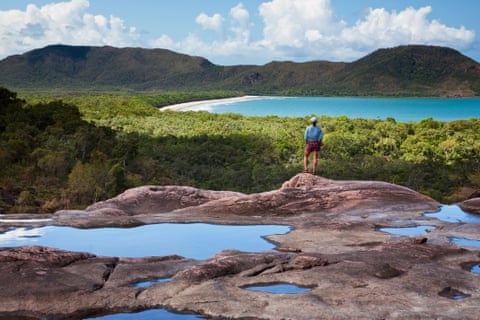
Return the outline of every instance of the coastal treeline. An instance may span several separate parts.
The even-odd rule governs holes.
[[[160,111],[157,107],[167,94],[143,96],[129,96],[98,94],[53,98],[29,96],[25,99],[6,89],[0,89],[0,213],[31,212],[48,212],[68,208],[82,208],[95,202],[111,198],[128,188],[144,185],[187,185],[206,189],[238,191],[248,193],[260,192],[279,188],[282,183],[303,170],[303,134],[309,115],[304,118],[275,117],[248,117],[235,114],[215,114],[204,112],[188,112]],[[428,119],[418,122],[400,123],[392,119],[382,120],[352,119],[345,117],[324,117],[317,115],[325,134],[318,174],[331,179],[381,180],[409,187],[445,203],[451,203],[467,197],[473,190],[480,189],[480,119],[446,122]],[[182,93],[168,93],[171,101],[183,101],[186,96]],[[217,92],[214,97],[228,96],[232,94]]]

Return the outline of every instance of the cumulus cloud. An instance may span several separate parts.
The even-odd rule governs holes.
[[[2,44],[0,48],[0,57],[56,43],[80,45],[109,45],[122,47],[137,43],[139,36],[135,28],[126,26],[123,20],[113,16],[107,17],[88,13],[89,0],[72,0],[67,2],[52,3],[41,7],[31,4],[26,7],[25,11],[17,10],[0,11],[0,40]]]
[[[223,22],[223,17],[219,14],[218,13],[213,15],[214,16],[209,16],[205,13],[201,13],[196,19],[196,22],[201,25],[204,29],[211,30],[218,32],[222,32]]]
[[[261,4],[259,10],[264,22],[264,41],[273,46],[290,46],[298,48],[306,46],[310,42],[330,37],[338,32],[343,26],[343,22],[336,20],[330,5],[330,1],[322,0],[302,0],[298,1],[286,0],[275,0]]]
[[[247,26],[249,22],[249,18],[250,16],[249,11],[245,9],[243,4],[239,3],[237,6],[233,7],[230,11],[230,16],[236,21],[243,26]]]
[[[148,42],[150,46],[168,48],[172,50],[200,56],[206,57],[218,63],[224,63],[223,58],[227,58],[233,61],[238,61],[237,65],[243,61],[254,60],[251,58],[269,54],[256,43],[250,42],[250,29],[253,25],[250,20],[250,12],[244,8],[244,4],[240,3],[229,10],[229,16],[226,18],[217,13],[211,16],[202,13],[194,20],[206,30],[214,30],[220,37],[208,42],[199,37],[198,35],[191,33],[185,38],[179,41],[173,41],[169,36],[165,35]],[[224,21],[226,20],[230,27],[227,31]]]
[[[432,11],[432,7],[426,6],[417,10],[411,7],[407,8],[400,12],[388,12],[384,9],[370,9],[368,14],[364,20],[357,22],[355,26],[344,29],[340,35],[340,38],[349,44],[367,50],[376,46],[390,46],[404,43],[429,44],[435,44],[453,46],[459,48],[466,46],[473,42],[475,36],[474,32],[466,29],[462,27],[458,29],[449,27],[442,24],[436,20],[428,20],[428,14]]]
[[[242,2],[235,7],[230,10],[230,15],[232,19],[232,30],[234,34],[235,39],[244,44],[248,44],[250,37],[250,29],[249,31],[250,23],[250,16],[248,10],[245,9]]]

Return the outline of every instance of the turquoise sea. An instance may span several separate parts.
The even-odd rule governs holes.
[[[427,118],[431,118],[441,121],[449,121],[474,118],[480,118],[480,98],[380,98],[348,97],[259,97],[241,101],[204,103],[181,110],[203,110],[215,113],[236,113],[249,116],[267,116],[274,115],[284,117],[303,117],[313,115],[320,116],[324,115],[333,117],[344,116],[351,118],[381,119],[392,118],[399,122],[419,121]]]

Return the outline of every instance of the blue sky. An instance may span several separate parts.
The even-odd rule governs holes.
[[[441,45],[451,47],[480,62],[480,43],[478,37],[480,30],[480,1],[462,0],[257,0],[234,1],[230,0],[134,0],[0,0],[0,59],[51,44],[61,44],[127,47],[164,48],[186,54],[205,57],[214,63],[224,65],[249,64],[263,64],[273,61],[294,61],[298,62],[317,60],[340,61],[354,61],[377,49],[409,44]]]

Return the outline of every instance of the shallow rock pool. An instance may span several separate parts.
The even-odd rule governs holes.
[[[429,217],[435,218],[447,222],[458,223],[462,222],[467,223],[480,223],[480,216],[473,214],[465,212],[457,205],[443,205],[438,212],[432,213],[425,213],[424,216]]]
[[[183,320],[206,319],[197,315],[185,314],[181,314],[170,312],[166,310],[162,309],[155,309],[136,313],[121,313],[109,315],[101,317],[91,318],[85,320],[91,319],[101,320],[99,319],[107,320],[161,320]]]
[[[274,284],[267,284],[248,286],[242,288],[251,291],[256,291],[277,294],[299,294],[311,291],[311,288],[303,287],[292,284],[282,283],[278,283]]]
[[[470,268],[470,271],[474,273],[480,274],[480,264],[476,264],[474,265]]]
[[[154,279],[154,280],[138,282],[133,284],[134,287],[142,287],[142,288],[151,286],[156,284],[161,283],[169,282],[172,279],[170,278],[161,278],[157,279]]]
[[[101,256],[138,257],[176,255],[200,260],[208,258],[222,250],[233,249],[248,252],[259,252],[273,249],[275,245],[263,237],[267,235],[288,233],[292,229],[288,226],[274,225],[220,225],[200,223],[162,223],[130,228],[111,228],[81,229],[70,227],[53,226],[12,228],[6,232],[0,234],[0,247],[12,247],[28,245],[40,245],[72,251],[87,252]]]
[[[450,241],[451,242],[463,247],[469,247],[480,248],[480,240],[465,238],[450,237],[449,239]]]
[[[420,225],[422,226],[404,227],[400,227],[396,228],[390,227],[380,228],[379,231],[402,236],[418,236],[426,234],[428,230],[431,230],[435,228],[435,226],[428,226]]]

